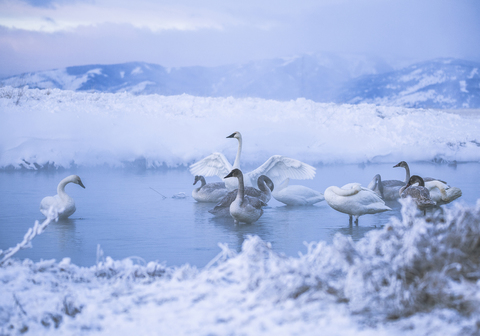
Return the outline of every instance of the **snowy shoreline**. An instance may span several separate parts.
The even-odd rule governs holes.
[[[342,105],[317,103],[305,99],[283,102],[253,98],[208,98],[185,95],[175,96],[135,96],[130,94],[91,93],[55,90],[21,89],[2,87],[0,91],[0,122],[2,129],[0,136],[0,169],[36,169],[50,165],[55,168],[111,166],[123,167],[143,161],[146,168],[186,166],[216,151],[221,152],[231,159],[235,156],[236,144],[224,137],[239,129],[244,137],[243,160],[245,164],[260,163],[275,153],[290,156],[314,165],[323,164],[376,163],[405,161],[465,162],[480,161],[480,119],[461,112],[385,107],[365,104],[357,105]]]

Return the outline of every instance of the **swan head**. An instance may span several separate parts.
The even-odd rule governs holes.
[[[264,181],[268,188],[272,191],[274,190],[274,184],[273,182],[268,176],[264,175],[260,175],[258,179],[257,180],[257,185],[261,191],[260,183],[261,185],[262,181]]]
[[[224,178],[236,177],[240,177],[243,176],[243,175],[240,169],[236,168],[234,169],[226,176]]]
[[[406,168],[408,167],[408,164],[404,161],[402,161],[400,162],[394,166],[393,167],[393,168],[397,167],[401,167]]]
[[[201,181],[202,176],[198,175],[196,175],[194,179],[194,181],[193,185],[194,185],[199,181]]]
[[[71,182],[79,185],[83,188],[85,188],[85,187],[81,180],[79,176],[75,175],[72,175],[71,178]]]
[[[411,176],[407,184],[405,189],[417,183],[418,183],[419,186],[425,187],[424,179],[417,175],[412,175],[414,176]]]
[[[233,133],[230,135],[226,137],[228,138],[235,138],[239,140],[242,138],[241,133],[237,131]]]

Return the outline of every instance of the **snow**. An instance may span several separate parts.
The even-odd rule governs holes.
[[[48,260],[38,262],[9,260],[0,269],[0,308],[0,334],[65,335],[215,335],[318,335],[320,331],[325,335],[477,335],[480,304],[480,256],[478,246],[480,234],[480,201],[472,208],[457,205],[425,220],[407,200],[402,208],[402,220],[393,218],[381,229],[371,231],[357,243],[338,233],[331,246],[322,242],[308,244],[307,252],[296,257],[286,257],[272,251],[270,244],[257,237],[248,237],[239,254],[220,243],[220,253],[203,270],[187,265],[173,268],[153,262],[146,264],[138,258],[115,260],[104,256],[99,248],[97,265],[79,268],[67,258],[60,261]]]
[[[132,70],[131,74],[134,75],[142,74],[143,72],[142,68],[140,67],[136,67],[136,68]]]
[[[211,98],[186,95],[172,96],[149,95],[137,96],[127,93],[90,93],[57,90],[19,89],[4,86],[0,91],[0,168],[16,169],[21,168],[36,169],[43,166],[68,167],[75,165],[89,167],[100,166],[123,167],[127,162],[144,161],[147,168],[187,166],[214,152],[222,152],[232,161],[235,155],[237,145],[224,138],[236,130],[241,131],[244,139],[242,159],[246,164],[259,164],[272,155],[279,154],[289,156],[312,164],[383,162],[393,163],[403,160],[412,161],[437,159],[460,162],[480,160],[479,134],[480,120],[434,110],[376,106],[371,104],[343,105],[317,103],[303,98],[284,102],[254,98]]]

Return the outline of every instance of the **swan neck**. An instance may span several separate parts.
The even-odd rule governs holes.
[[[262,177],[260,177],[257,182],[257,185],[260,191],[267,195],[271,195],[271,191],[266,182],[264,178]]]
[[[237,199],[240,199],[242,203],[243,203],[245,192],[244,185],[244,181],[243,174],[237,176],[238,180],[238,186]]]
[[[201,185],[199,189],[200,189],[206,185],[206,182],[204,177],[202,175],[200,178]]]
[[[410,175],[410,170],[408,165],[405,166],[406,173],[405,184],[408,184],[409,181],[411,176]]]
[[[69,183],[72,182],[67,178],[65,178],[58,184],[57,189],[57,193],[61,198],[70,197],[66,194],[65,190],[65,186]]]
[[[240,169],[240,161],[242,149],[242,138],[240,137],[236,140],[238,140],[238,147],[236,157],[233,166],[233,168],[237,168]]]

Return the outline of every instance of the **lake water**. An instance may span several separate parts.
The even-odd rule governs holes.
[[[95,265],[97,258],[97,245],[101,247],[105,255],[117,259],[136,256],[148,261],[166,262],[167,267],[189,263],[202,268],[221,251],[217,243],[226,243],[229,247],[239,251],[246,235],[256,235],[271,243],[274,250],[293,257],[306,250],[304,242],[321,241],[331,242],[335,234],[342,233],[358,240],[367,232],[386,224],[391,216],[400,216],[400,205],[397,201],[386,203],[394,210],[379,214],[361,216],[358,226],[349,226],[348,216],[331,209],[325,201],[309,207],[288,207],[272,198],[262,217],[255,224],[234,226],[232,219],[216,219],[207,211],[215,205],[206,203],[197,203],[191,196],[193,177],[186,169],[149,170],[92,168],[67,171],[33,171],[0,172],[0,249],[6,249],[19,243],[28,229],[33,226],[35,220],[43,221],[44,217],[39,211],[39,203],[43,197],[55,194],[58,182],[64,177],[74,173],[81,177],[86,189],[70,183],[66,188],[67,193],[75,199],[77,210],[68,220],[51,223],[43,234],[33,239],[33,248],[20,251],[14,258],[28,258],[34,260],[71,258],[73,263],[82,266]],[[302,184],[322,192],[330,185],[341,186],[350,182],[359,182],[366,186],[375,174],[380,173],[383,179],[404,179],[405,171],[400,168],[392,169],[393,164],[319,166],[315,179],[302,181],[292,180],[290,184]],[[410,163],[412,174],[441,178],[451,185],[461,188],[464,195],[456,201],[473,206],[480,197],[480,163],[445,165],[426,163]],[[207,182],[217,181],[216,177],[210,177]]]

